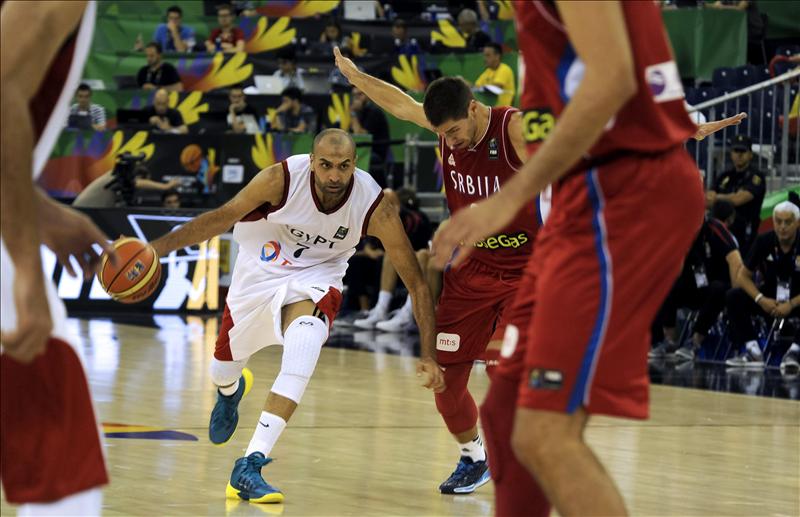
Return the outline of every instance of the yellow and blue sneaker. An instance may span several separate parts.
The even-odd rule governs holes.
[[[228,484],[226,488],[226,497],[230,499],[239,499],[248,501],[252,503],[283,503],[284,495],[277,489],[268,484],[261,475],[261,468],[271,462],[272,458],[267,458],[260,452],[253,452],[248,456],[237,459]]]
[[[253,374],[248,368],[244,368],[241,375],[237,392],[227,397],[217,390],[218,399],[211,413],[209,428],[209,438],[211,442],[217,445],[221,445],[227,443],[233,435],[238,423],[238,406],[243,397],[249,392],[253,384]]]

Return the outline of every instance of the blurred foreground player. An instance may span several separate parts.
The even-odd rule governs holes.
[[[108,482],[99,432],[75,336],[66,328],[66,311],[42,268],[40,250],[42,243],[51,249],[68,272],[74,275],[70,259],[82,266],[84,278],[91,279],[99,260],[92,246],[96,244],[113,253],[104,235],[86,216],[51,200],[33,185],[33,179],[40,173],[67,116],[69,100],[78,83],[92,38],[95,4],[82,2],[6,2],[0,8],[2,123],[0,166],[2,275],[0,279],[2,344],[0,359],[1,406],[0,475],[8,502],[20,505],[19,515],[99,515],[102,499],[100,487]]]
[[[414,314],[421,334],[421,356],[416,369],[425,386],[439,392],[444,389],[443,375],[434,358],[434,324],[433,301],[394,204],[384,198],[381,188],[366,172],[356,168],[356,148],[351,136],[340,129],[327,129],[317,134],[310,154],[292,156],[259,172],[234,198],[221,207],[201,215],[152,243],[159,255],[206,240],[232,228],[239,250],[211,367],[211,377],[218,390],[218,399],[210,417],[209,438],[216,445],[229,441],[238,424],[238,404],[254,383],[251,372],[244,367],[250,357],[262,348],[276,344],[283,345],[281,369],[272,386],[244,457],[237,459],[226,490],[227,497],[258,503],[282,503],[283,494],[264,480],[260,469],[271,461],[268,456],[302,398],[341,302],[342,280],[356,245],[365,234],[379,238],[412,297]]]
[[[525,137],[536,154],[502,191],[471,209],[458,212],[433,243],[436,260],[443,264],[459,243],[475,241],[507,223],[531,197],[553,182],[553,202],[549,220],[537,238],[535,250],[518,290],[497,371],[488,394],[483,413],[488,438],[508,443],[511,420],[502,410],[508,407],[508,396],[519,395],[511,442],[517,458],[528,468],[561,515],[622,515],[627,511],[616,486],[582,438],[589,413],[646,419],[648,412],[647,356],[650,322],[680,270],[682,261],[701,223],[704,205],[700,175],[682,145],[698,131],[685,112],[682,87],[656,4],[649,2],[535,2],[517,5],[518,33],[526,69],[523,95]],[[525,508],[504,506],[498,500],[498,514],[528,513]],[[470,247],[462,247],[456,263],[464,259]],[[518,389],[498,391],[510,384]]]

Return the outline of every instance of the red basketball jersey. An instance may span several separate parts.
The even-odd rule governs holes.
[[[454,213],[486,198],[499,190],[521,167],[522,163],[514,150],[508,135],[508,126],[511,116],[519,110],[508,107],[491,108],[488,127],[480,140],[472,147],[454,150],[447,146],[444,138],[440,137],[440,147],[443,164],[445,192],[450,212]],[[477,249],[473,252],[472,257],[493,267],[505,269],[523,269],[532,250],[532,245],[541,220],[537,209],[538,198],[518,213],[514,221],[500,232],[475,244]]]
[[[621,2],[633,57],[638,88],[636,93],[607,124],[606,130],[582,162],[578,163],[572,170],[586,170],[586,161],[596,160],[620,151],[650,153],[663,151],[680,144],[695,133],[696,127],[689,117],[684,106],[684,94],[680,78],[664,28],[659,8],[654,1]],[[538,1],[516,3],[518,40],[524,63],[524,79],[521,102],[524,111],[524,129],[529,148],[532,152],[546,137],[583,78],[584,66],[571,45],[553,2]]]

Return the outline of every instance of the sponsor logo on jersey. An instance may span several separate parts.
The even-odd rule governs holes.
[[[652,65],[645,68],[645,80],[649,87],[654,101],[659,103],[683,99],[684,97],[683,87],[676,63],[673,61],[669,61]]]
[[[453,352],[457,351],[460,347],[460,335],[456,334],[442,332],[437,334],[436,346],[437,350],[440,350],[446,352]]]
[[[563,373],[558,370],[554,370],[535,368],[529,372],[528,384],[530,388],[535,389],[560,390],[563,382]]]
[[[498,146],[496,138],[492,138],[488,144],[488,158],[491,160],[498,160],[499,156]]]
[[[280,255],[281,249],[281,244],[276,241],[269,241],[263,245],[259,259],[264,262],[273,262],[277,260]]]
[[[455,160],[452,154],[450,154],[448,160],[448,164],[452,166],[455,166],[456,164]]]
[[[349,228],[341,226],[340,226],[336,232],[333,238],[336,239],[340,240],[344,239],[347,235],[349,231]]]
[[[516,235],[499,234],[475,243],[474,246],[478,248],[484,248],[492,250],[501,249],[515,249],[525,244],[530,240],[528,236],[525,232],[521,232]]]
[[[555,118],[552,113],[552,110],[548,108],[537,108],[528,110],[523,113],[523,133],[526,142],[530,143],[541,142],[550,134],[555,124]]]

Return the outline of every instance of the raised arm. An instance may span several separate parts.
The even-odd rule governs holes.
[[[445,386],[442,374],[435,358],[435,321],[433,300],[414,252],[407,237],[395,207],[384,197],[373,214],[367,230],[368,234],[380,239],[392,264],[407,288],[412,299],[414,316],[420,332],[421,350],[420,361],[417,367],[417,376],[425,376],[424,386],[438,392],[443,391]]]
[[[400,119],[412,122],[426,129],[434,130],[427,120],[422,105],[397,87],[360,71],[352,61],[341,54],[338,48],[333,48],[337,67],[347,78],[349,82],[360,90],[384,110]]]
[[[716,121],[709,122],[698,124],[698,129],[693,138],[698,141],[703,140],[706,136],[732,125],[738,125],[748,116],[744,111],[736,115]]]
[[[174,250],[205,241],[226,231],[246,215],[265,203],[277,205],[282,198],[286,186],[281,162],[260,171],[233,199],[216,209],[205,213],[193,219],[177,229],[157,239],[151,243],[160,257]]]

